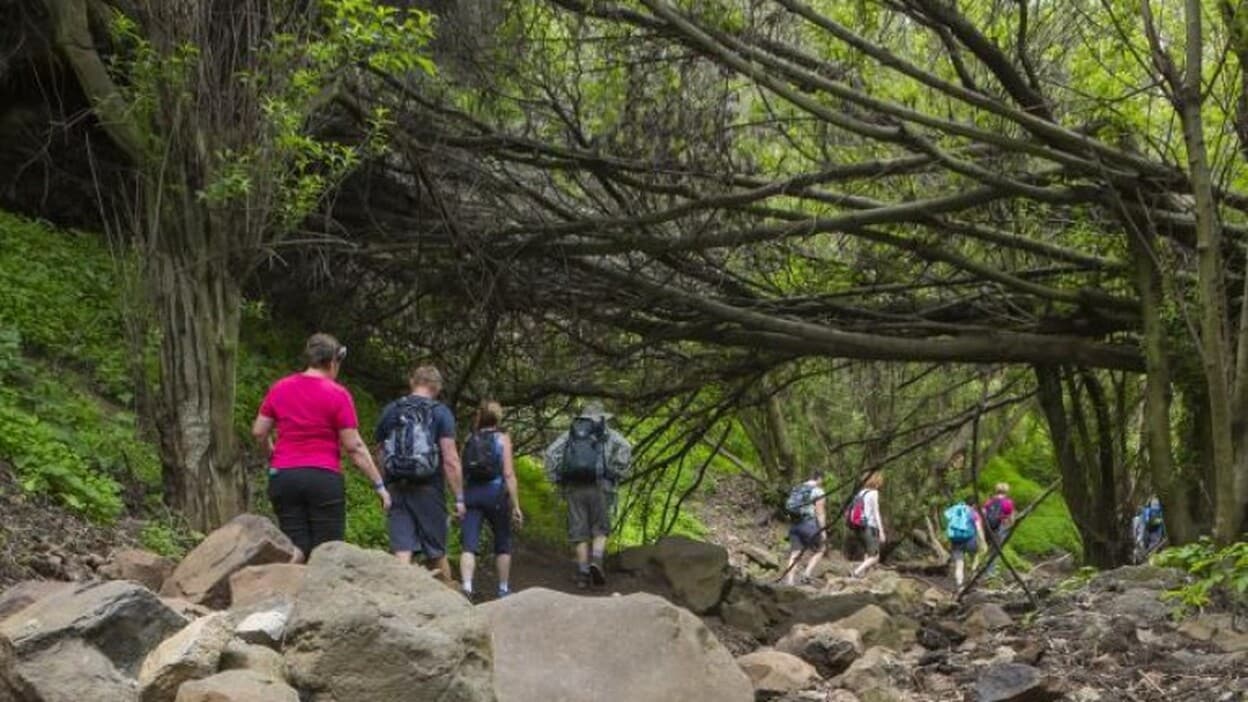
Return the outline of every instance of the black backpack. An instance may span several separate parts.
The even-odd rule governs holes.
[[[428,482],[438,475],[441,469],[441,456],[438,441],[434,434],[434,410],[437,404],[425,398],[409,397],[399,401],[397,423],[383,442],[384,465],[387,483],[421,483]]]
[[[1000,498],[995,498],[988,503],[987,507],[984,511],[985,521],[990,530],[997,531],[1001,526],[1003,519],[1003,511],[1004,507],[1003,502]]]
[[[502,458],[497,431],[490,429],[473,432],[465,443],[463,454],[464,474],[469,483],[487,483],[495,480],[502,475]]]
[[[606,437],[605,422],[583,417],[573,420],[564,448],[563,459],[559,474],[560,483],[593,483],[600,478],[605,467],[605,449]]]
[[[794,522],[800,522],[809,517],[814,517],[813,488],[803,482],[792,489],[785,502],[785,511],[788,518]]]

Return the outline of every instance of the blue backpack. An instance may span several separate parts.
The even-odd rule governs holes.
[[[960,503],[950,507],[943,513],[947,523],[946,534],[951,543],[959,544],[975,539],[976,531],[972,511],[966,504]]]

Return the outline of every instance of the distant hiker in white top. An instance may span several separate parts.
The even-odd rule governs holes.
[[[852,518],[855,510],[861,513],[860,526],[857,531],[864,548],[865,556],[864,561],[851,572],[854,577],[861,577],[880,561],[880,549],[886,541],[886,537],[879,498],[879,491],[884,482],[882,472],[873,472],[864,482],[862,489],[855,498],[855,504],[851,504],[850,513]]]
[[[803,583],[809,582],[816,566],[824,555],[826,550],[824,534],[826,523],[825,493],[818,478],[810,478],[792,489],[786,501],[785,510],[788,516],[793,523],[789,531],[790,552],[785,575],[785,582],[789,585],[795,585],[797,562],[803,552],[812,554],[803,574]]]

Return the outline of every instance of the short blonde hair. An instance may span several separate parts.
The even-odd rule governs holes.
[[[1000,494],[1004,494],[1009,492],[1010,488],[1009,484],[1005,482],[1000,482],[995,485],[995,491]]]
[[[881,488],[884,482],[884,478],[881,471],[873,471],[864,481],[863,486],[869,489],[875,489],[877,490]]]
[[[484,399],[479,405],[477,417],[477,428],[496,428],[501,422],[503,411],[501,405],[497,401],[490,399]]]
[[[413,367],[409,374],[409,382],[412,387],[424,387],[432,389],[441,389],[443,385],[443,377],[437,368],[431,365],[418,365]]]

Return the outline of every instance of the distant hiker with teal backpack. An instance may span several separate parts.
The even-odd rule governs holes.
[[[510,595],[511,533],[513,522],[517,528],[523,526],[523,515],[520,506],[511,439],[500,427],[502,412],[501,404],[492,400],[485,400],[479,406],[473,431],[466,441],[461,455],[465,486],[464,490],[466,511],[462,526],[460,570],[462,592],[472,601],[474,594],[473,582],[482,526],[488,522],[492,531],[498,581],[498,597]]]
[[[945,510],[943,515],[946,523],[946,536],[950,543],[956,586],[961,589],[964,581],[965,567],[965,554],[977,554],[985,542],[982,525],[974,506],[974,497],[969,497],[963,502],[957,503]]]
[[[884,480],[881,472],[875,471],[868,476],[846,511],[846,523],[851,532],[860,540],[864,550],[864,560],[850,573],[854,577],[863,577],[868,570],[880,562],[881,547],[886,541],[883,519],[880,504],[880,493]]]
[[[447,583],[452,581],[447,554],[448,523],[446,489],[447,483],[455,497],[456,516],[462,519],[466,513],[459,456],[456,440],[454,416],[448,407],[437,400],[443,384],[441,373],[432,366],[422,365],[413,369],[409,375],[410,394],[392,402],[385,407],[375,431],[379,462],[383,465],[386,485],[392,492],[392,505],[388,512],[387,526],[392,550],[401,562],[410,563],[415,554],[420,554],[428,567]]]
[[[567,504],[569,540],[574,544],[577,564],[576,585],[583,590],[591,584],[599,586],[606,584],[604,560],[607,539],[611,532],[611,496],[617,484],[626,476],[631,464],[631,446],[623,436],[607,426],[611,416],[604,411],[600,403],[590,402],[573,420],[570,428],[546,449],[544,463],[548,479],[559,487]]]
[[[792,524],[789,530],[790,552],[785,573],[785,584],[794,585],[796,578],[797,563],[803,552],[812,554],[803,574],[803,583],[809,582],[816,566],[825,553],[825,536],[826,516],[825,493],[820,486],[820,481],[816,476],[792,488],[786,499],[785,511]]]
[[[1166,534],[1163,510],[1159,498],[1154,495],[1140,510],[1133,521],[1137,563],[1143,562],[1165,542]]]

